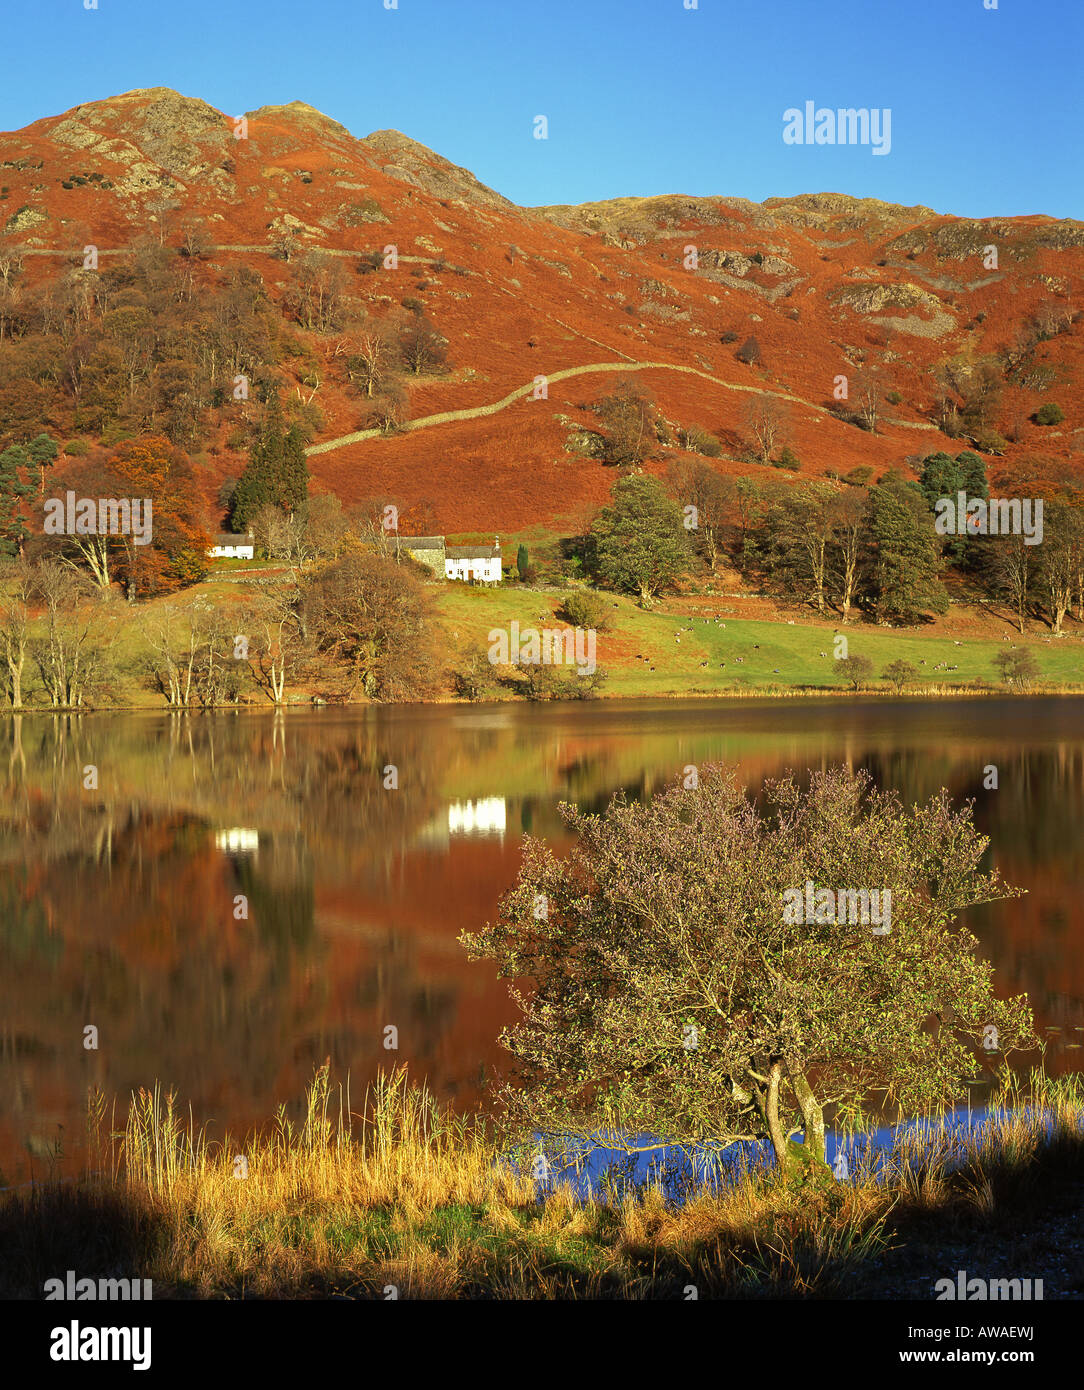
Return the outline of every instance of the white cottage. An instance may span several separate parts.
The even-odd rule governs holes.
[[[468,545],[447,547],[445,553],[445,577],[450,580],[491,584],[500,583],[502,579],[501,550],[498,535],[493,545]]]
[[[215,537],[214,542],[207,552],[209,558],[233,558],[254,559],[254,537],[250,531],[245,535],[226,533],[220,533]]]

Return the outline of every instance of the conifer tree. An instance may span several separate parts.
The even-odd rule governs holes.
[[[45,470],[54,464],[58,456],[59,450],[57,444],[46,432],[40,433],[26,445],[26,452],[30,463],[39,470],[40,478],[40,493],[44,493]]]
[[[22,499],[33,492],[33,487],[22,480],[20,471],[30,465],[26,449],[20,445],[12,445],[0,454],[0,554],[9,556],[22,553],[23,544],[29,532],[21,507]]]
[[[308,498],[309,471],[302,432],[296,421],[286,433],[282,448],[282,461],[275,500],[290,514],[302,507]]]
[[[948,595],[938,576],[940,544],[929,511],[917,489],[897,473],[891,473],[870,491],[867,515],[867,529],[873,544],[872,591],[878,622],[914,619],[929,613],[944,613],[948,606]]]
[[[260,509],[268,504],[283,505],[281,496],[284,448],[283,419],[277,392],[273,392],[260,436],[250,450],[249,463],[239,480],[232,499],[230,521],[234,532],[245,532]]]

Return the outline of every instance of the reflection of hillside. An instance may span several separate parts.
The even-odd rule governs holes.
[[[360,1093],[379,1067],[402,1061],[459,1104],[477,1103],[479,1069],[502,1064],[496,1034],[514,1011],[488,964],[468,962],[455,937],[491,917],[519,865],[521,832],[547,838],[560,853],[569,843],[558,802],[601,810],[616,790],[643,797],[690,765],[729,760],[754,791],[769,776],[850,761],[913,801],[947,785],[955,798],[972,797],[994,862],[1028,897],[974,911],[967,919],[998,969],[1000,991],[1029,991],[1041,1023],[1063,1029],[1052,1067],[1081,1065],[1073,1028],[1084,1027],[1084,870],[1078,837],[1084,801],[1084,742],[1078,702],[832,703],[713,703],[465,710],[423,708],[267,715],[47,717],[0,722],[0,1166],[10,1178],[26,1172],[26,1141],[45,1147],[61,1123],[67,1148],[78,1144],[83,1096],[92,1082],[119,1096],[158,1077],[194,1102],[196,1114],[241,1130],[301,1091],[313,1065],[329,1057]],[[99,1028],[99,1050],[82,1049],[85,1025]],[[999,789],[983,789],[983,768],[998,764]],[[98,767],[99,789],[83,791],[83,768]],[[399,1029],[398,1051],[383,1047],[387,1026]],[[395,765],[399,786],[385,789],[385,768]],[[248,918],[234,916],[237,894],[248,900]]]

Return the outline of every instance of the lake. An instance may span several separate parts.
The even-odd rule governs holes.
[[[456,937],[484,922],[516,875],[524,832],[567,846],[560,801],[600,810],[617,790],[644,797],[694,763],[733,762],[751,787],[775,774],[848,763],[913,801],[946,786],[956,799],[975,798],[977,824],[991,839],[990,860],[1028,896],[965,915],[996,968],[998,993],[1029,993],[1054,1073],[1084,1063],[1084,698],[921,700],[823,699],[391,707],[177,715],[145,713],[6,717],[0,733],[0,1186],[79,1164],[86,1090],[97,1084],[123,1108],[129,1091],[159,1081],[174,1088],[212,1137],[243,1132],[301,1094],[315,1067],[330,1057],[336,1079],[350,1072],[354,1106],[377,1069],[404,1062],[443,1099],[465,1109],[479,1104],[483,1079],[506,1059],[495,1039],[516,1014],[490,964],[469,962]],[[248,920],[234,916],[239,894],[249,902]],[[983,785],[996,765],[997,790]]]

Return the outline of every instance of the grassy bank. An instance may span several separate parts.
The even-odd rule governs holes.
[[[597,633],[595,661],[606,677],[600,692],[604,698],[668,698],[817,695],[854,693],[835,660],[835,633],[846,635],[848,654],[868,658],[873,669],[860,694],[897,694],[882,673],[892,661],[908,661],[917,673],[902,693],[918,696],[1011,693],[992,663],[1011,643],[1032,652],[1039,672],[1027,693],[1070,693],[1084,690],[1084,643],[1078,623],[1068,619],[1066,635],[1057,639],[1038,629],[1023,636],[998,624],[995,635],[957,635],[949,628],[891,630],[857,621],[842,628],[805,612],[796,618],[736,616],[725,598],[704,596],[668,601],[647,612],[626,596],[603,595],[609,626]],[[154,655],[148,637],[162,615],[198,604],[218,611],[240,630],[248,586],[226,570],[216,570],[207,581],[181,593],[132,607],[116,596],[95,615],[94,638],[105,649],[109,674],[87,704],[99,708],[168,708],[147,677]],[[453,672],[464,667],[471,653],[488,651],[490,631],[564,626],[562,603],[567,591],[510,585],[487,589],[451,583],[432,587],[444,666],[436,701],[456,699]],[[287,703],[308,704],[320,691],[319,676],[293,676],[286,688]],[[490,701],[523,698],[493,672],[481,697]],[[25,696],[28,710],[46,708],[28,666]],[[252,683],[241,698],[257,708],[269,706],[268,697]],[[252,577],[273,571],[235,560]]]
[[[893,660],[909,661],[919,674],[911,691],[948,692],[980,682],[1001,690],[993,658],[1008,646],[1004,639],[958,638],[855,624],[841,628],[830,621],[742,619],[725,615],[726,601],[703,598],[695,607],[725,614],[718,622],[686,607],[662,605],[646,612],[628,598],[605,595],[612,619],[611,630],[598,632],[596,662],[607,672],[606,695],[631,697],[790,692],[825,693],[850,689],[834,661],[834,633],[846,635],[849,655],[868,657],[874,667],[869,687],[891,690],[880,674]],[[486,645],[490,629],[507,628],[514,619],[522,629],[560,624],[562,593],[516,588],[491,589],[449,585],[441,597],[441,613],[457,648]],[[1054,690],[1084,687],[1084,645],[1078,635],[1051,641],[1045,634],[1022,637],[1014,632],[1009,640],[1032,651],[1041,673],[1037,686]]]
[[[974,1136],[939,1139],[926,1148],[912,1138],[896,1142],[884,1182],[861,1170],[847,1183],[784,1182],[773,1171],[751,1170],[728,1188],[690,1187],[679,1206],[652,1186],[602,1201],[579,1201],[565,1185],[538,1201],[530,1180],[508,1167],[482,1121],[449,1116],[400,1072],[382,1080],[353,1114],[349,1096],[320,1071],[295,1122],[283,1110],[259,1137],[211,1143],[187,1113],[157,1091],[134,1097],[119,1130],[99,1097],[90,1106],[89,1123],[98,1146],[97,1175],[72,1183],[39,1185],[0,1197],[0,1296],[40,1298],[45,1280],[72,1268],[79,1275],[152,1278],[155,1298],[323,1297],[404,1298],[682,1299],[693,1284],[699,1297],[934,1297],[933,1284],[962,1270],[988,1277],[1044,1277],[1047,1298],[1080,1296],[1084,1265],[1080,1242],[1080,1201],[1084,1180],[1084,1090],[1078,1078],[1033,1077],[1027,1096],[1011,1082],[1000,1100],[1006,1114]]]

